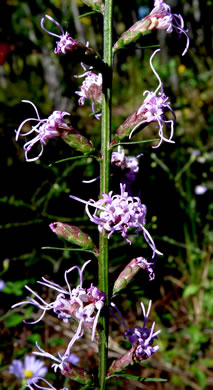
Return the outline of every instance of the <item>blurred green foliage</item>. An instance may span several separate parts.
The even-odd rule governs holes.
[[[113,87],[113,131],[142,104],[144,90],[154,90],[158,84],[149,66],[149,58],[154,49],[142,47],[161,44],[161,51],[155,63],[177,118],[175,133],[175,145],[163,144],[159,149],[153,150],[150,144],[132,145],[127,148],[130,155],[144,154],[140,160],[140,168],[135,189],[147,206],[147,226],[164,256],[156,261],[156,280],[150,283],[143,272],[136,276],[128,291],[123,292],[120,306],[129,326],[142,321],[141,313],[137,312],[136,301],[145,300],[144,296],[154,300],[152,316],[161,332],[159,338],[160,350],[158,354],[144,363],[143,367],[134,367],[132,374],[137,376],[167,378],[167,383],[149,383],[149,389],[210,389],[213,385],[213,300],[213,265],[211,258],[213,243],[212,225],[213,155],[213,73],[212,22],[211,18],[213,5],[212,1],[170,1],[173,12],[183,14],[191,40],[190,50],[185,57],[180,57],[186,40],[182,37],[179,41],[174,33],[168,35],[163,31],[144,37],[138,44],[118,53],[115,59]],[[88,259],[88,254],[68,251],[65,243],[57,239],[48,226],[50,222],[58,221],[75,224],[86,231],[98,243],[97,229],[89,223],[82,205],[78,205],[68,197],[70,193],[83,198],[97,198],[99,192],[98,183],[83,185],[82,180],[88,180],[99,175],[97,162],[90,157],[56,164],[58,160],[77,156],[77,152],[72,150],[60,140],[52,140],[46,145],[43,156],[35,163],[25,163],[22,141],[14,142],[14,131],[24,119],[32,115],[32,108],[21,103],[21,99],[32,100],[37,107],[42,118],[48,117],[53,110],[70,111],[72,125],[93,141],[97,149],[100,143],[100,123],[90,116],[90,106],[79,107],[75,93],[78,89],[81,81],[73,77],[83,71],[79,63],[73,63],[70,56],[55,56],[53,52],[55,40],[40,29],[40,19],[46,13],[56,18],[68,32],[102,53],[102,17],[99,13],[78,18],[90,10],[78,0],[37,0],[30,2],[19,0],[8,0],[1,3],[0,24],[0,82],[1,188],[0,193],[2,278],[7,286],[1,291],[1,330],[2,336],[0,358],[3,374],[1,388],[11,390],[20,388],[20,383],[9,374],[8,367],[12,360],[32,351],[36,340],[48,347],[51,353],[55,354],[63,349],[64,340],[68,338],[71,331],[50,315],[34,327],[21,323],[22,319],[31,318],[32,308],[11,311],[11,305],[24,299],[26,292],[23,287],[27,283],[36,288],[34,284],[42,275],[63,284],[63,272],[72,265],[81,264]],[[134,246],[130,247],[116,235],[110,240],[111,254],[110,270],[112,286],[115,277],[134,256],[143,256],[149,258],[149,251],[141,236],[134,237]],[[152,1],[133,1],[127,4],[120,0],[115,3],[114,24],[114,40],[138,19],[139,12],[145,12],[144,7],[152,8]],[[96,364],[96,354],[86,338],[74,347],[74,352],[78,354],[84,367],[93,369]],[[127,348],[125,342],[121,340],[121,329],[117,324],[111,323],[111,334],[115,343],[110,346],[110,359],[118,355],[119,348]],[[134,141],[156,137],[156,128],[152,124],[133,137]],[[119,377],[110,384],[111,389],[121,389],[129,383]],[[209,189],[202,195],[195,195],[195,186],[203,184]],[[62,387],[64,379],[50,372],[49,378]],[[112,177],[111,188],[118,191],[118,179]],[[41,247],[62,247],[61,251],[41,250]],[[91,269],[95,278],[96,258]],[[143,388],[132,382],[131,389]],[[46,296],[47,290],[41,291]],[[78,388],[74,383],[72,389]]]

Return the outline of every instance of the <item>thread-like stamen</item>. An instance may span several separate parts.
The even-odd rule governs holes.
[[[116,305],[115,305],[112,301],[110,305],[115,309],[116,309],[116,310],[120,317],[120,320],[113,311],[111,311],[112,315],[116,318],[119,323],[124,326],[124,328],[128,331],[129,329],[126,324],[121,312]]]
[[[61,36],[57,34],[53,33],[45,28],[44,25],[45,18],[42,18],[41,21],[41,28],[50,35],[54,36],[58,38],[61,38]],[[62,34],[62,36],[64,35],[64,31],[61,25],[54,19],[50,16],[49,15],[45,15],[45,17],[51,21],[58,27],[59,27],[60,30]]]
[[[158,74],[153,65],[152,61],[156,53],[160,51],[160,49],[156,49],[152,55],[151,54],[150,61],[150,66],[152,70],[159,82],[159,84],[154,93],[156,95],[158,90],[161,89],[161,95],[163,92],[163,85],[161,80]]]

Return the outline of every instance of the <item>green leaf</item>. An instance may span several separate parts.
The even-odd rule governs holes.
[[[209,368],[213,368],[213,359],[207,359],[209,358],[205,359],[201,359],[203,360],[201,362],[202,366]]]
[[[152,142],[159,141],[159,139],[149,139],[147,140],[136,141],[124,142],[119,142],[110,146],[110,149],[116,147],[120,145],[128,145],[139,144]]]
[[[190,371],[193,372],[197,380],[197,381],[203,390],[204,389],[206,388],[206,382],[207,380],[206,375],[202,370],[197,367],[198,366],[193,365],[192,367],[191,365]]]
[[[188,286],[184,289],[183,296],[183,298],[190,297],[188,296],[194,295],[200,290],[200,286],[198,285],[192,284]]]
[[[5,288],[4,289],[4,293],[8,294],[12,294],[18,296],[22,295],[23,293],[24,287],[27,283],[32,282],[34,282],[34,279],[25,279],[27,280],[15,281],[8,281]]]
[[[23,316],[19,314],[15,314],[6,319],[5,323],[7,327],[12,327],[16,326],[22,322],[23,320]]]
[[[78,17],[76,18],[79,19],[89,16],[93,14],[96,14],[98,12],[96,11],[92,11],[85,13],[81,15]]]
[[[49,346],[54,348],[55,347],[59,346],[63,346],[65,345],[65,341],[64,338],[60,337],[53,337],[49,339],[48,340],[48,344]]]
[[[86,159],[90,157],[97,159],[97,157],[92,155],[79,155],[81,156],[76,156],[63,159],[62,160],[58,160],[50,164],[49,163],[49,167],[53,166],[54,164],[58,164],[63,162],[67,162],[67,161],[86,158]]]
[[[121,374],[117,373],[119,374],[114,374],[107,378],[107,380],[111,379],[113,377],[122,377],[130,379],[133,379],[140,382],[167,382],[167,379],[159,378],[147,378],[138,376],[130,375],[132,374],[119,373]]]
[[[98,255],[94,252],[92,250],[88,250],[79,248],[68,248],[52,247],[43,247],[40,249],[47,250],[51,250],[49,249],[54,250],[69,251],[81,251],[91,253],[95,255],[97,257]]]
[[[38,343],[41,347],[42,343],[42,342],[40,334],[36,333],[32,334],[27,337],[27,341],[34,345],[35,345],[36,342],[38,342]]]

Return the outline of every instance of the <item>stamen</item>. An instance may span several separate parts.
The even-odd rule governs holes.
[[[45,28],[44,25],[45,18],[42,18],[41,21],[41,28],[50,35],[54,36],[58,38],[61,38],[61,36],[57,34],[53,33]],[[50,16],[49,15],[45,15],[45,17],[55,24],[60,29],[62,36],[64,35],[64,31],[61,25],[54,19]]]

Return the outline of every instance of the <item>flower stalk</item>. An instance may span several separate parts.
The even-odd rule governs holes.
[[[105,3],[104,26],[104,61],[106,68],[103,79],[102,108],[101,133],[101,148],[102,160],[100,164],[100,192],[109,193],[110,159],[110,152],[109,148],[111,129],[111,109],[112,63],[112,12],[113,0],[106,0]],[[101,390],[106,389],[107,356],[108,322],[108,317],[106,311],[103,311],[100,317],[99,365],[99,386]],[[108,278],[108,241],[107,234],[100,233],[99,240],[99,249],[100,253],[99,262],[99,286],[106,296],[106,305],[109,305]]]

